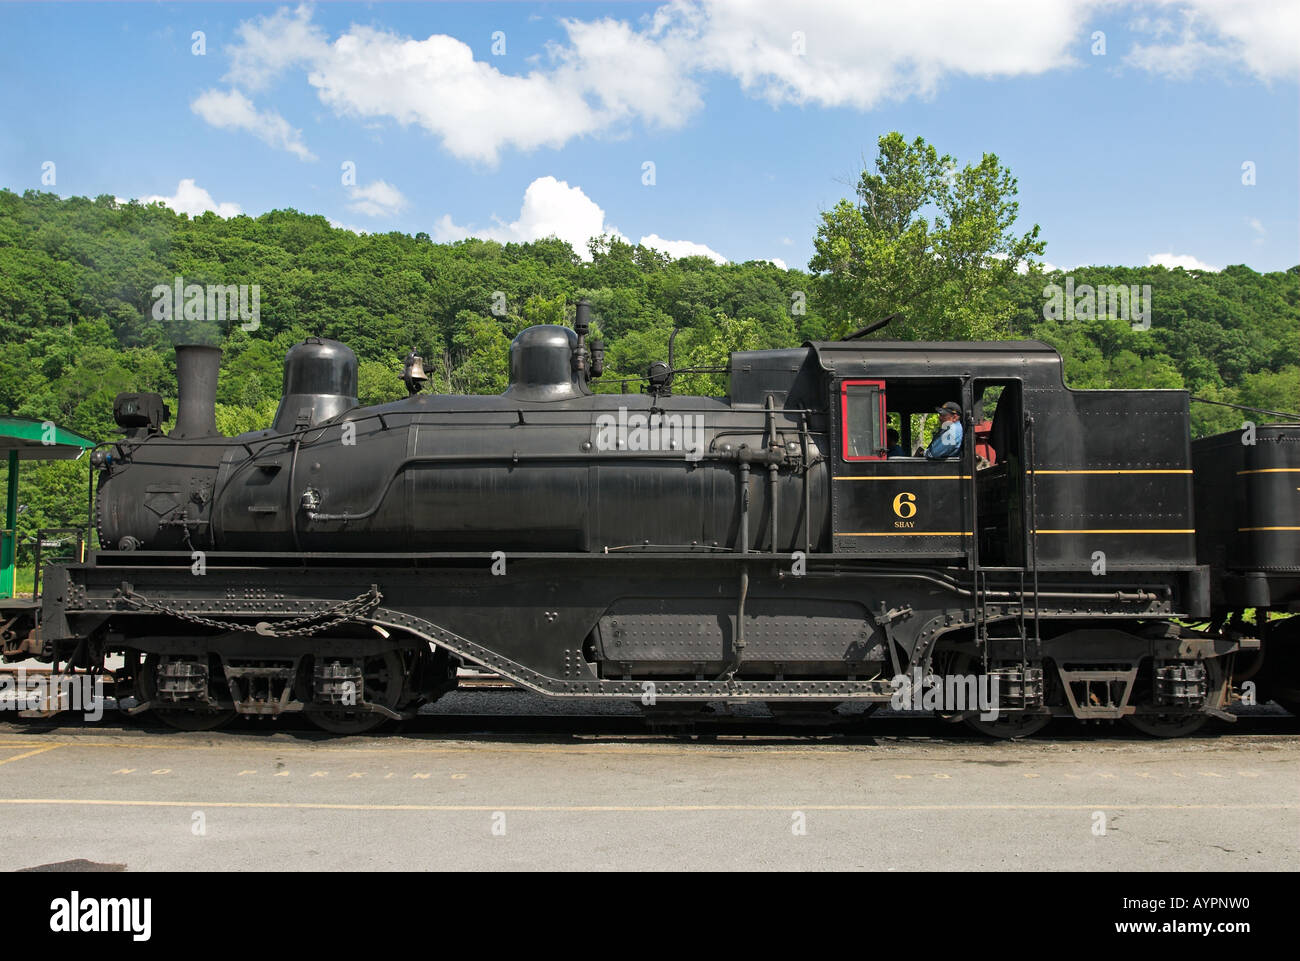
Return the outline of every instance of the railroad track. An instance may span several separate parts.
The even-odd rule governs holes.
[[[981,739],[963,727],[929,715],[885,710],[868,715],[825,714],[795,717],[721,713],[649,714],[626,712],[594,713],[538,713],[538,702],[547,698],[530,693],[496,673],[464,671],[458,678],[457,693],[471,696],[461,710],[430,711],[386,729],[408,733],[534,736],[549,735],[733,737],[921,737],[944,740]],[[1237,734],[1263,735],[1300,733],[1300,719],[1271,708],[1254,708],[1239,711],[1236,725],[1217,722],[1205,732],[1209,736]],[[1139,735],[1115,724],[1058,719],[1039,740],[1142,739]],[[105,675],[105,709],[108,724],[168,728],[146,714],[131,722],[118,716],[111,675]],[[61,727],[86,725],[75,712],[13,718],[17,726],[37,720]],[[0,677],[48,677],[52,672],[49,667],[0,666]],[[287,730],[316,730],[300,716],[285,714],[273,722]],[[264,718],[236,719],[229,728],[237,733],[242,723],[265,724]],[[0,698],[0,724],[15,713]],[[85,676],[86,672],[77,671],[65,676]]]
[[[882,714],[855,721],[833,721],[816,726],[796,725],[784,719],[761,717],[723,717],[670,723],[634,715],[543,715],[494,713],[425,714],[359,736],[382,741],[386,737],[550,738],[635,739],[655,738],[789,740],[805,743],[852,742],[884,738],[918,739],[928,742],[989,743],[987,738],[959,724],[952,724],[933,717],[901,714]],[[144,730],[175,735],[175,730],[145,714],[129,720],[109,708],[101,721],[91,724],[70,713],[44,719],[6,721],[0,711],[0,730],[20,731],[38,726],[42,733],[97,728],[107,733]],[[1131,742],[1160,743],[1118,724],[1104,725],[1064,719],[1033,737],[1028,741],[1064,743]],[[1238,737],[1263,738],[1300,736],[1300,719],[1282,713],[1246,717],[1234,726],[1217,722],[1187,741]],[[320,731],[300,716],[283,716],[274,722],[254,717],[238,719],[207,736],[238,737],[254,732],[260,737],[274,723],[275,729],[294,737],[321,737]]]

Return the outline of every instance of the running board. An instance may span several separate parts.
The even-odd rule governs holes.
[[[732,679],[725,681],[645,680],[614,680],[594,678],[580,650],[565,650],[565,680],[544,675],[418,616],[377,607],[369,616],[356,618],[361,622],[404,631],[444,648],[465,659],[497,673],[534,692],[554,697],[591,698],[629,697],[697,701],[728,699],[751,700],[824,700],[829,699],[888,702],[893,697],[895,688],[889,680],[751,681]]]

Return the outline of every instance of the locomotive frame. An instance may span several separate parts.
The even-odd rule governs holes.
[[[977,729],[1000,737],[1032,734],[1056,716],[1131,723],[1152,735],[1183,735],[1228,712],[1237,680],[1260,669],[1261,645],[1223,585],[1251,578],[1199,557],[1186,391],[1074,391],[1063,384],[1060,355],[1041,342],[944,343],[853,341],[732,354],[727,398],[674,397],[671,370],[652,371],[645,394],[593,394],[600,349],[586,343],[585,303],[575,328],[529,328],[511,344],[511,386],[502,397],[412,397],[372,409],[355,404],[355,358],[342,344],[314,340],[286,358],[285,396],[272,429],[229,439],[217,435],[212,412],[217,372],[212,350],[180,352],[181,409],[170,437],[161,434],[160,402],[138,394],[120,398],[126,437],[97,453],[100,551],[45,572],[39,620],[4,642],[7,658],[36,655],[69,669],[102,670],[107,654],[125,654],[118,685],[175,727],[212,728],[234,716],[303,712],[324,730],[351,734],[403,716],[454,687],[457,667],[477,664],[537,693],[564,698],[630,697],[657,710],[695,711],[708,702],[764,701],[779,709],[822,712],[843,702],[888,703],[903,676],[996,676],[1001,694],[995,721],[957,712]],[[622,408],[647,418],[703,418],[705,450],[598,449],[596,420]],[[895,413],[910,449],[912,415],[958,399],[967,429],[959,458],[883,457],[885,417]],[[1266,576],[1283,579],[1270,608],[1296,611],[1297,535],[1283,535]],[[988,461],[977,456],[974,423],[995,394]]]

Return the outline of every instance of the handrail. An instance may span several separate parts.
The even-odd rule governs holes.
[[[9,528],[0,529],[0,544],[6,539],[11,539],[14,572],[18,571],[18,549],[23,546],[31,547],[33,576],[32,595],[34,599],[39,597],[43,567],[54,560],[63,561],[70,559],[62,556],[52,558],[46,557],[46,541],[61,535],[75,535],[75,552],[71,559],[78,563],[83,562],[89,542],[89,529],[81,527],[38,528],[31,537],[19,540],[17,529]],[[61,540],[49,547],[66,546]]]
[[[1041,598],[1039,583],[1039,566],[1036,495],[1037,483],[1036,435],[1034,429],[1034,418],[1030,415],[1024,419],[1024,431],[1028,456],[1027,472],[1030,476],[1030,500],[1027,532],[1031,548],[1032,578],[1034,606],[1035,656],[1041,658],[1042,650],[1040,615],[1039,611]]]

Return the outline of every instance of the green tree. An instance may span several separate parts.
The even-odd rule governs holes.
[[[595,389],[640,391],[649,363],[666,359],[673,329],[677,365],[724,366],[732,351],[784,347],[825,339],[901,308],[907,319],[890,327],[890,336],[967,338],[1003,335],[1046,341],[1062,353],[1067,385],[1078,388],[1181,386],[1206,399],[1286,412],[1300,404],[1300,267],[1265,273],[1234,264],[1219,272],[1147,267],[1081,266],[1070,271],[1076,285],[1150,288],[1150,328],[1117,316],[1046,317],[1044,288],[1066,283],[1064,272],[1015,273],[1015,265],[1042,252],[1036,233],[1013,234],[1015,183],[992,156],[962,171],[923,142],[890,135],[880,141],[880,157],[858,184],[858,195],[823,216],[813,274],[764,262],[717,264],[704,257],[677,258],[611,237],[597,238],[582,262],[568,243],[551,238],[517,245],[472,239],[448,245],[397,233],[362,235],[331,227],[324,218],[287,209],[252,217],[184,216],[162,205],[0,190],[0,410],[52,421],[100,441],[118,437],[111,406],[118,391],[156,391],[176,410],[174,344],[200,333],[223,349],[216,422],[232,435],[269,426],[279,400],[285,351],[310,335],[340,338],[359,355],[359,400],[368,405],[402,398],[401,360],[412,348],[424,357],[430,392],[495,393],[505,388],[509,339],[530,323],[569,323],[580,295],[593,304],[593,333],[606,343],[606,372]],[[261,326],[248,332],[231,320],[202,328],[153,318],[153,288],[178,276],[190,283],[258,284]],[[23,530],[77,523],[85,514],[85,460],[23,465]],[[1191,426],[1197,436],[1279,419],[1194,401]],[[674,391],[718,396],[729,390],[725,374],[679,375]]]
[[[504,392],[508,382],[507,356],[510,341],[498,323],[467,312],[458,317],[459,328],[454,336],[451,357],[453,365],[448,377],[452,393],[487,394]]]
[[[1005,289],[1020,263],[1044,252],[1037,225],[1021,236],[1015,236],[1017,182],[994,154],[984,154],[979,163],[958,169],[952,157],[940,154],[920,136],[910,144],[894,131],[880,138],[874,169],[863,170],[856,188],[857,201],[843,200],[822,216],[810,269],[818,274],[820,291],[837,335],[902,311],[907,321],[891,328],[891,334],[912,339],[985,339],[1002,335],[1013,311]]]

